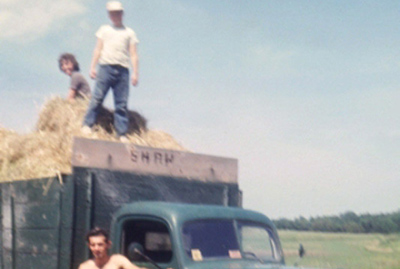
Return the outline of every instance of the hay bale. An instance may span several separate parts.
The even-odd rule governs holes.
[[[9,162],[9,160],[8,155],[11,150],[10,146],[9,145],[11,138],[17,136],[17,134],[16,133],[10,130],[4,128],[0,128],[0,172],[4,171],[8,168]]]
[[[53,97],[43,106],[36,126],[36,130],[41,131],[46,131],[60,133],[58,132],[74,133],[81,128],[83,119],[87,109],[88,102],[85,100],[78,100],[72,103],[59,97]],[[104,131],[111,135],[115,135],[115,130],[113,126],[113,119],[114,121],[113,111],[107,109],[103,107],[101,107],[97,121],[93,129]],[[133,111],[128,111],[129,124],[128,129],[128,134],[138,133],[139,134],[147,131],[147,120],[137,112]]]
[[[66,173],[71,173],[70,157],[71,155],[71,150],[68,144],[69,141],[60,139],[58,135],[53,133],[36,132],[29,134],[15,136],[7,141],[7,148],[6,157],[0,173],[0,180],[8,180],[43,177],[53,176],[57,174],[57,172]]]
[[[46,101],[40,112],[38,121],[36,125],[35,131],[29,134],[20,135],[13,131],[2,128],[0,128],[0,180],[7,180],[24,179],[55,176],[58,173],[71,173],[71,161],[73,136],[79,136],[94,139],[98,139],[112,141],[117,141],[115,129],[113,127],[113,112],[105,108],[102,108],[92,134],[86,135],[81,133],[81,129],[82,121],[87,109],[87,101],[79,100],[73,103],[59,97],[54,97]],[[137,112],[133,111],[129,111],[129,117],[130,121],[129,132],[127,136],[131,143],[144,146],[177,150],[186,150],[170,135],[164,132],[155,130],[148,130],[146,126],[147,122],[145,118]]]

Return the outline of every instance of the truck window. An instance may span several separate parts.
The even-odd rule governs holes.
[[[274,239],[272,236],[272,232],[269,228],[259,224],[250,222],[238,221],[239,238],[241,247],[244,257],[264,260],[279,260],[280,258]]]
[[[190,257],[195,261],[199,261],[212,258],[240,258],[239,246],[236,238],[234,225],[232,220],[200,220],[186,223],[183,228],[183,241],[186,253]]]
[[[144,254],[156,262],[161,263],[166,263],[171,261],[172,257],[172,250],[170,236],[169,232],[165,224],[161,222],[157,221],[149,220],[129,220],[123,224],[122,243],[123,254],[127,257],[128,248],[131,243],[138,243],[142,245],[144,250]],[[139,260],[140,263],[145,260]]]

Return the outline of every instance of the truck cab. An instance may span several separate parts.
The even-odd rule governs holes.
[[[141,257],[135,254],[134,248],[140,247],[142,253],[163,268],[186,269],[215,268],[284,268],[284,261],[282,249],[276,229],[272,222],[265,216],[256,212],[239,208],[214,205],[200,205],[163,202],[135,202],[124,206],[115,214],[112,224],[111,238],[113,242],[113,252],[125,255],[134,263],[139,266],[150,268],[157,268]]]

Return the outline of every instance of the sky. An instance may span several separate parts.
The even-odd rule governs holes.
[[[139,111],[147,120],[150,128],[166,131],[185,147],[197,153],[235,158],[239,160],[239,185],[243,192],[243,207],[261,212],[274,219],[332,215],[352,211],[358,214],[369,213],[389,213],[400,209],[400,90],[399,78],[400,66],[399,2],[386,0],[321,1],[311,0],[145,0],[124,0],[124,23],[135,31],[140,41],[138,51],[140,59],[139,86],[130,89],[129,109]],[[70,78],[59,71],[57,61],[60,54],[66,51],[75,54],[80,64],[82,73],[89,81],[89,66],[96,39],[94,34],[101,25],[109,23],[104,0],[0,0],[0,126],[23,133],[32,131],[37,120],[40,106],[53,95],[66,97]],[[105,102],[112,109],[111,94]]]

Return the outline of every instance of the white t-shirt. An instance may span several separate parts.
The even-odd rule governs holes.
[[[109,25],[102,25],[96,33],[96,37],[103,41],[103,48],[99,60],[99,64],[104,65],[106,64],[111,65],[120,65],[129,68],[130,64],[129,55],[129,47],[131,44],[135,44],[139,42],[134,31],[131,28],[123,26],[124,27],[116,27]]]

